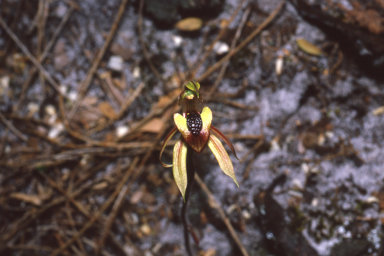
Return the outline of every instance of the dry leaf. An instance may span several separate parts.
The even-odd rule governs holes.
[[[92,185],[92,189],[97,190],[101,190],[107,187],[108,187],[108,182],[104,181],[103,182],[96,184],[93,186]]]
[[[158,108],[163,108],[169,104],[170,102],[176,95],[180,95],[182,89],[179,88],[174,90],[173,91],[165,96],[160,97],[155,107]]]
[[[302,38],[297,38],[296,41],[300,49],[309,54],[313,55],[318,56],[323,54],[322,50],[318,47],[309,42]]]
[[[175,27],[183,31],[194,31],[198,30],[202,27],[203,23],[203,22],[201,19],[193,17],[191,17],[182,20],[176,23]]]
[[[36,195],[30,195],[22,193],[12,193],[10,196],[11,198],[19,200],[36,205],[36,206],[40,206],[42,203],[41,199]]]
[[[163,129],[164,125],[164,121],[162,119],[158,118],[153,118],[142,127],[141,127],[140,131],[144,132],[157,133],[158,133]]]
[[[144,224],[140,226],[140,231],[145,235],[150,235],[152,231],[150,226],[148,224]]]
[[[213,248],[211,248],[206,251],[201,251],[200,254],[202,256],[215,256],[216,254],[216,250]]]
[[[82,100],[82,104],[84,105],[88,105],[91,106],[96,104],[98,100],[98,98],[93,96],[87,96]]]
[[[131,195],[130,199],[130,203],[133,204],[138,204],[141,200],[144,195],[144,192],[140,189],[136,191]]]
[[[377,108],[371,112],[374,114],[372,115],[376,115],[374,116],[380,115],[384,113],[384,106],[380,106],[382,107]]]
[[[117,117],[117,115],[115,111],[111,105],[107,102],[101,102],[99,105],[99,109],[104,116],[110,119],[116,119]]]

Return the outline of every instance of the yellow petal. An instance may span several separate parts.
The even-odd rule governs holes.
[[[189,135],[189,133],[191,133],[188,128],[187,123],[187,119],[178,113],[174,114],[174,121],[177,128],[182,134]],[[184,135],[183,136],[184,138]]]
[[[210,130],[211,126],[212,118],[212,112],[209,107],[204,107],[202,111],[201,116],[203,124],[202,130]]]
[[[212,134],[211,134],[208,142],[208,146],[211,150],[215,156],[218,162],[220,167],[226,175],[230,176],[236,184],[238,186],[239,186],[236,179],[232,162],[229,156],[224,147],[218,138]]]
[[[166,145],[168,142],[173,136],[177,131],[177,127],[174,127],[171,131],[166,137],[163,144],[159,155],[159,159],[161,163],[164,167],[172,167],[172,165],[163,163],[161,159],[161,157]]]
[[[227,137],[223,134],[216,128],[213,126],[211,126],[211,132],[212,132],[218,137],[226,143],[230,148],[237,159],[239,160],[239,159],[236,154],[236,152],[232,144]]]
[[[174,147],[173,156],[173,175],[176,183],[185,201],[185,195],[187,184],[187,169],[186,165],[187,159],[187,145],[181,137],[177,142]]]

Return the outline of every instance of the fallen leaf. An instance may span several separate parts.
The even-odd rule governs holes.
[[[156,108],[163,108],[169,104],[170,102],[176,95],[180,95],[180,94],[182,90],[183,89],[177,88],[170,93],[164,96],[160,97],[156,105]]]
[[[176,23],[175,27],[183,31],[194,31],[198,30],[202,27],[203,23],[203,22],[201,19],[193,17],[189,17],[189,18],[184,19]]]
[[[384,113],[384,106],[380,106],[382,107],[377,108],[371,112],[374,114],[372,115],[376,115],[374,116],[380,115]]]
[[[142,126],[140,130],[143,132],[158,133],[163,129],[164,125],[164,121],[162,119],[158,118],[153,118],[143,126]]]
[[[140,226],[140,230],[144,235],[148,235],[152,232],[151,228],[148,224],[144,224]]]
[[[92,187],[93,190],[101,190],[107,187],[108,187],[108,182],[104,181],[103,182],[96,184],[93,186]]]
[[[312,55],[318,56],[323,54],[322,50],[318,47],[314,45],[306,40],[302,38],[297,38],[296,41],[300,49],[305,52]]]
[[[215,256],[216,254],[216,250],[213,248],[211,248],[206,251],[202,251],[200,252],[202,256]]]
[[[117,115],[115,111],[111,105],[107,102],[101,102],[99,105],[99,109],[104,116],[110,119],[114,119],[113,120],[117,118]]]
[[[136,191],[131,195],[130,199],[130,203],[133,204],[138,204],[141,200],[144,195],[144,192],[140,189]]]
[[[33,204],[37,206],[40,206],[42,203],[41,199],[36,195],[30,195],[22,193],[20,193],[16,192],[18,193],[13,193],[9,196],[14,199],[15,199],[29,203]]]

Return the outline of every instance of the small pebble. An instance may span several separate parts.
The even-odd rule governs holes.
[[[216,54],[221,55],[228,52],[229,51],[229,47],[228,44],[227,44],[223,42],[217,41],[219,42],[216,42],[213,48],[213,50],[214,50]]]
[[[62,123],[58,123],[56,124],[55,124],[49,132],[48,134],[48,138],[53,139],[57,138],[60,133],[64,130],[64,125]]]
[[[47,105],[45,108],[45,113],[50,116],[52,116],[56,115],[56,110],[54,106],[52,105]]]
[[[123,68],[123,58],[120,56],[118,56],[114,55],[116,56],[111,56],[108,62],[107,66],[112,70],[116,71],[121,72]]]
[[[374,196],[372,196],[368,197],[366,200],[365,199],[366,203],[372,204],[375,203],[379,203],[379,199],[378,198]]]
[[[118,127],[117,127],[116,131],[116,135],[119,139],[120,138],[126,135],[129,131],[129,127],[127,126],[120,126]]]
[[[148,224],[144,224],[140,226],[140,230],[143,234],[148,235],[151,233],[151,229],[149,225]]]
[[[140,76],[140,68],[139,67],[135,67],[133,70],[133,77],[135,78],[139,78]]]
[[[78,99],[78,93],[76,91],[72,91],[68,93],[68,98],[72,101],[76,101],[77,97]]]
[[[173,35],[171,37],[173,41],[176,48],[180,47],[183,41],[182,37]]]
[[[283,62],[283,56],[279,56],[276,60],[275,64],[275,68],[277,76],[280,76],[282,72],[284,60]]]
[[[33,102],[29,102],[31,103],[28,103],[27,108],[29,113],[28,114],[29,116],[33,116],[39,109],[39,105]]]

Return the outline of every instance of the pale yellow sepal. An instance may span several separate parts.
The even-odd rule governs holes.
[[[181,137],[177,142],[174,147],[173,156],[173,175],[176,183],[182,195],[184,200],[185,200],[185,196],[187,184],[187,168],[186,164],[187,160],[187,145]]]
[[[208,146],[211,150],[212,152],[215,156],[218,162],[220,167],[225,174],[231,177],[236,184],[238,186],[239,186],[235,175],[233,165],[231,160],[223,145],[219,139],[215,136],[212,133],[208,142]]]

